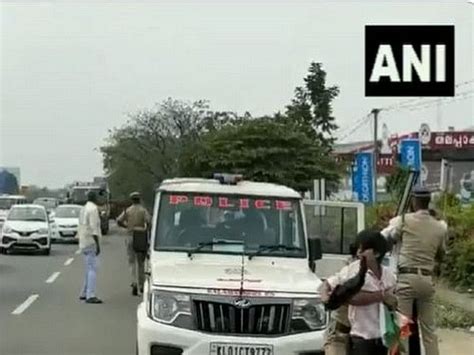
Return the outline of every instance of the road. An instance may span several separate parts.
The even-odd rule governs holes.
[[[122,234],[120,235],[115,227],[108,236],[104,236],[98,279],[98,295],[105,303],[101,305],[87,304],[77,300],[83,279],[83,265],[82,256],[76,254],[77,245],[53,245],[51,256],[21,255],[0,255],[0,355],[105,355],[109,354],[126,355],[134,354],[136,337],[136,320],[135,311],[140,298],[131,296],[126,258]],[[16,310],[18,314],[11,314]]]
[[[136,324],[135,311],[140,298],[131,296],[128,277],[128,271],[123,240],[124,236],[113,227],[110,235],[104,237],[98,280],[98,296],[105,300],[103,305],[91,305],[82,303],[78,299],[83,277],[83,265],[81,255],[76,255],[77,245],[53,245],[51,256],[19,255],[0,255],[0,355],[134,355]],[[471,335],[459,332],[441,330],[440,334],[441,344],[441,354],[470,355],[474,339]]]

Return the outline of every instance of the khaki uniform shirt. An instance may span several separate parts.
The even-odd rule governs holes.
[[[396,217],[390,221],[390,236],[398,242],[401,242],[399,247],[398,266],[400,267],[425,269],[432,272],[434,270],[436,257],[440,253],[444,253],[447,234],[447,224],[443,221],[439,221],[432,217],[428,211],[422,210],[413,213],[405,214],[404,221],[401,216]]]
[[[118,221],[125,224],[129,233],[132,234],[134,230],[139,229],[144,229],[149,226],[151,222],[151,218],[148,212],[142,205],[138,204],[134,204],[126,209],[118,218]]]

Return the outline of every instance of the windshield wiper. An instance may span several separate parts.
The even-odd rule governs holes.
[[[195,253],[208,246],[221,245],[233,245],[231,244],[237,245],[241,245],[244,243],[242,242],[237,241],[219,240],[213,240],[215,241],[205,242],[199,243],[199,245],[193,249],[189,250],[188,253],[188,257],[190,257]]]
[[[249,254],[249,260],[250,260],[254,257],[260,255],[264,252],[269,252],[282,250],[289,251],[302,251],[301,247],[290,246],[282,244],[277,244],[273,245],[260,245],[256,252]]]

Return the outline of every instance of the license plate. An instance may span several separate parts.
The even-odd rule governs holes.
[[[18,239],[17,242],[19,244],[31,244],[32,242],[31,240],[27,239]]]
[[[74,236],[75,234],[75,232],[68,231],[64,231],[60,233],[64,236]]]
[[[269,345],[253,344],[245,344],[223,343],[210,343],[210,355],[273,355],[273,346]]]

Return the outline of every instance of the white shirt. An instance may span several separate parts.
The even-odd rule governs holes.
[[[361,337],[365,339],[374,339],[381,338],[380,328],[379,321],[380,323],[379,307],[380,303],[363,306],[356,306],[350,305],[348,313],[351,326],[351,335]],[[396,277],[392,270],[388,267],[382,266],[382,275],[380,280],[369,269],[365,278],[365,282],[361,290],[369,292],[386,291],[394,288],[396,284]],[[359,273],[359,261],[355,261],[333,276],[327,279],[328,282],[332,288],[345,282]]]
[[[101,226],[99,212],[97,206],[91,202],[87,202],[85,206],[81,210],[79,217],[78,232],[79,248],[82,249],[95,244],[93,234],[101,238]]]

